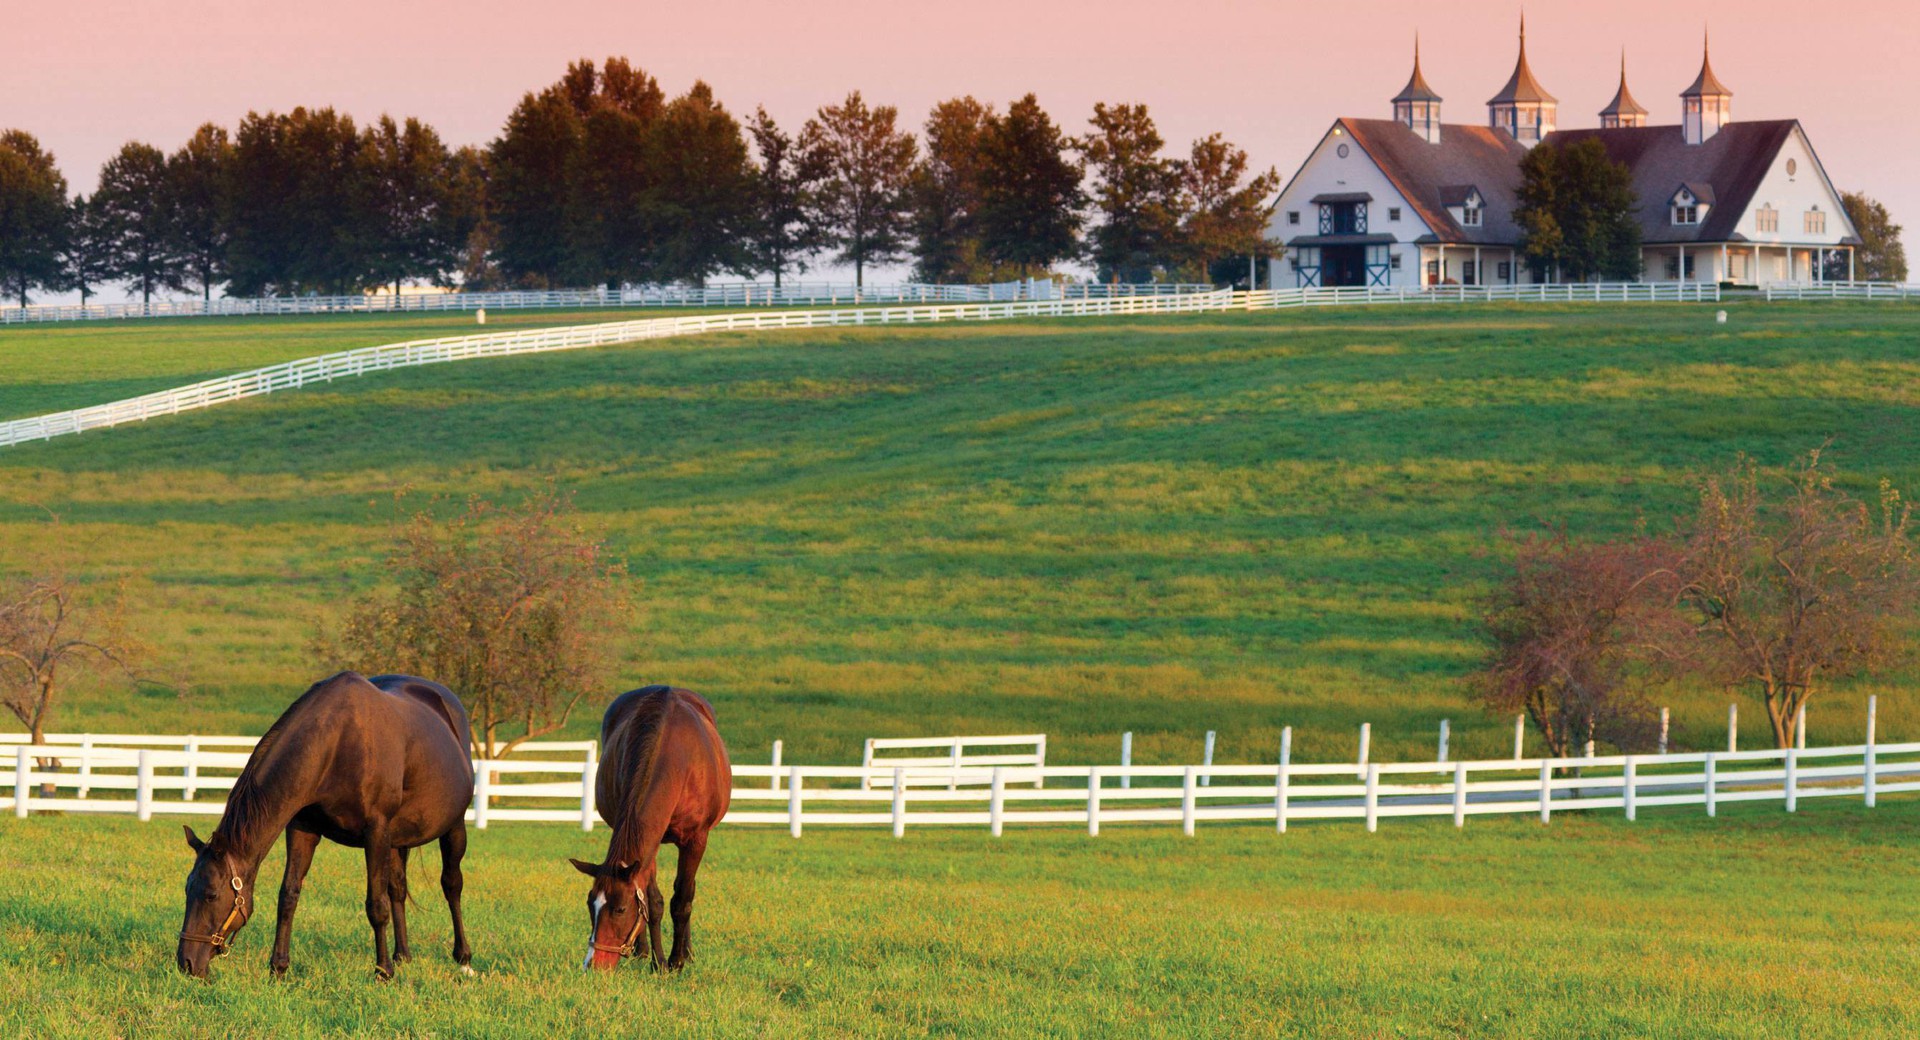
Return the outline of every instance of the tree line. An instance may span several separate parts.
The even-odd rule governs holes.
[[[233,130],[208,123],[174,152],[131,141],[103,165],[93,194],[73,195],[53,156],[24,130],[0,133],[0,290],[25,305],[33,291],[78,292],[83,300],[114,283],[146,300],[166,291],[241,296],[350,293],[417,282],[479,290],[703,281],[721,273],[779,279],[827,260],[852,266],[861,283],[869,267],[909,261],[921,281],[972,282],[1038,275],[1066,262],[1087,262],[1102,280],[1229,281],[1245,272],[1248,255],[1265,252],[1266,201],[1279,185],[1275,170],[1254,171],[1246,153],[1216,133],[1171,156],[1144,104],[1097,104],[1083,134],[1069,133],[1029,94],[1003,109],[965,96],[936,104],[916,137],[892,106],[869,104],[857,90],[794,127],[782,128],[762,109],[736,118],[703,82],[670,99],[653,77],[622,58],[576,62],[552,85],[525,95],[487,146],[451,147],[424,121],[384,116],[363,128],[331,107],[248,114]]]

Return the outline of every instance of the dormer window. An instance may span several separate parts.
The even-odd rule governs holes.
[[[1706,197],[1707,191],[1697,192],[1688,186],[1683,186],[1675,193],[1670,202],[1672,224],[1676,226],[1695,226],[1702,222],[1710,205],[1710,198]]]
[[[1484,222],[1484,198],[1475,187],[1468,185],[1444,186],[1440,189],[1443,202],[1454,219],[1464,228],[1480,228]]]
[[[1466,227],[1480,227],[1483,223],[1483,208],[1476,205],[1468,205],[1463,209],[1462,224]]]

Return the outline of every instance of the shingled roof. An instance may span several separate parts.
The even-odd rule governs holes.
[[[1343,118],[1337,124],[1365,151],[1436,236],[1436,240],[1451,243],[1506,244],[1517,240],[1520,232],[1513,218],[1514,201],[1521,183],[1520,163],[1528,150],[1503,131],[1484,126],[1447,124],[1442,127],[1442,144],[1435,146],[1396,121]],[[1446,198],[1464,187],[1477,187],[1484,200],[1483,225],[1477,228],[1464,229],[1447,213]]]
[[[1519,55],[1515,70],[1507,83],[1500,92],[1488,101],[1489,105],[1518,102],[1535,102],[1557,104],[1557,100],[1541,87],[1531,71],[1526,57],[1525,44],[1525,26],[1524,15],[1521,21]]]
[[[1627,165],[1633,173],[1643,240],[1648,243],[1715,242],[1731,240],[1742,215],[1752,207],[1758,187],[1798,123],[1793,120],[1731,122],[1702,144],[1689,145],[1678,126],[1560,130],[1548,136],[1545,143],[1562,147],[1587,139],[1599,140],[1613,160]],[[1678,187],[1688,185],[1698,194],[1706,191],[1714,201],[1705,221],[1695,226],[1673,226],[1668,207]]]
[[[1406,86],[1391,100],[1396,103],[1405,102],[1439,102],[1443,100],[1428,84],[1421,72],[1419,45],[1416,37],[1414,53],[1414,65],[1412,74]]]
[[[1607,106],[1599,113],[1602,117],[1615,116],[1642,116],[1648,114],[1648,110],[1641,106],[1631,94],[1627,82],[1624,53],[1622,57],[1620,82],[1616,94]]]
[[[1719,81],[1711,68],[1709,47],[1703,40],[1703,66],[1696,80],[1680,95],[1684,98],[1692,97],[1717,96],[1731,97],[1732,92]]]

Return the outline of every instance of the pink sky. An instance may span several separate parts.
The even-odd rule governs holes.
[[[915,128],[936,99],[968,93],[1002,104],[1031,90],[1070,132],[1079,132],[1094,101],[1144,100],[1175,147],[1217,129],[1287,176],[1335,116],[1388,116],[1388,99],[1405,81],[1413,32],[1421,32],[1427,79],[1447,100],[1447,121],[1476,123],[1512,68],[1517,4],[1446,0],[1223,0],[1196,4],[982,0],[969,4],[827,0],[658,3],[343,0],[307,5],[221,0],[72,0],[9,4],[6,60],[0,63],[0,127],[26,128],[53,150],[74,186],[89,191],[99,164],[129,138],[173,148],[204,120],[233,125],[247,110],[333,105],[363,120],[383,112],[424,117],[453,144],[489,141],[522,93],[555,80],[569,59],[623,54],[657,76],[671,94],[704,77],[737,114],[762,104],[786,125],[858,87],[870,100],[896,105]],[[1864,190],[1888,203],[1896,218],[1920,228],[1920,144],[1910,112],[1920,88],[1920,7],[1907,0],[1841,0],[1811,7],[1803,0],[1615,0],[1610,4],[1536,0],[1528,11],[1532,68],[1561,103],[1561,126],[1590,126],[1614,89],[1621,46],[1627,48],[1631,87],[1659,124],[1678,121],[1678,94],[1698,71],[1702,23],[1712,21],[1715,70],[1734,93],[1735,118],[1800,118],[1838,186]]]

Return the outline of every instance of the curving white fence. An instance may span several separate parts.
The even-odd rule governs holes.
[[[1920,791],[1920,743],[1878,744],[1870,727],[1864,745],[1724,752],[1413,763],[1293,763],[1289,729],[1272,764],[1121,766],[906,765],[820,766],[735,764],[730,823],[784,826],[797,838],[807,826],[889,826],[897,837],[916,826],[985,826],[997,837],[1007,825],[1083,825],[1096,836],[1104,823],[1179,823],[1188,836],[1202,822],[1260,822],[1282,831],[1297,821],[1354,820],[1374,831],[1381,819],[1449,816],[1457,828],[1475,814],[1537,814],[1543,823],[1562,811],[1621,810],[1630,821],[1645,807],[1698,807],[1712,817],[1722,804],[1775,801],[1791,813],[1807,798],[1858,798],[1869,808],[1883,795]],[[22,819],[37,811],[129,814],[145,821],[158,814],[219,814],[224,800],[201,796],[229,790],[250,753],[209,748],[242,746],[251,738],[65,738],[38,745],[0,744],[0,808]],[[580,759],[475,759],[475,796],[468,818],[479,829],[496,822],[543,821],[595,826],[594,786],[599,763],[591,742],[577,742]]]
[[[180,317],[294,316],[363,313],[418,313],[567,308],[797,306],[1014,301],[1030,299],[1072,299],[1191,294],[1215,291],[1212,285],[1180,283],[1113,284],[1055,283],[1044,278],[1000,283],[957,285],[917,283],[864,286],[849,283],[793,282],[777,286],[756,282],[716,283],[705,286],[652,286],[540,291],[471,292],[164,300],[78,305],[40,305],[0,307],[0,324]]]
[[[0,447],[121,425],[367,373],[469,359],[577,349],[714,332],[1000,320],[1012,318],[1171,314],[1323,306],[1437,304],[1479,302],[1717,302],[1718,286],[1668,283],[1452,287],[1394,290],[1350,289],[1226,291],[1104,298],[1033,300],[996,303],[750,312],[675,317],[429,339],[375,346],[301,359],[101,405],[0,423]]]

